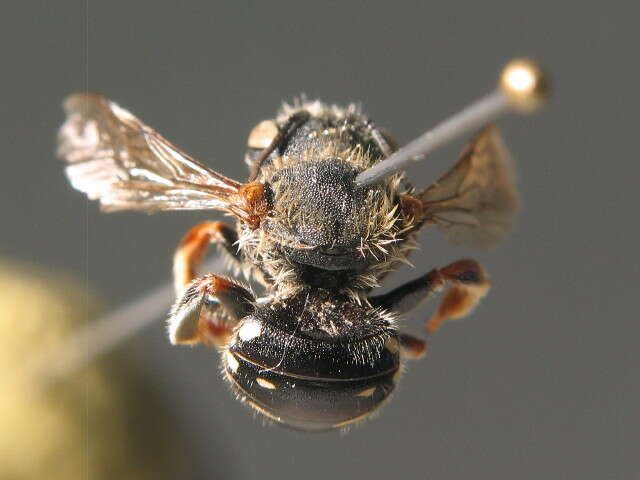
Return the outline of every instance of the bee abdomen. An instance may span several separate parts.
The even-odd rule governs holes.
[[[273,420],[291,427],[307,430],[323,430],[341,427],[364,418],[379,408],[389,396],[394,388],[394,377],[398,371],[397,367],[367,378],[351,378],[347,379],[298,376],[287,372],[267,369],[236,353],[228,352],[226,362],[225,371],[235,390],[251,406]]]
[[[236,393],[259,412],[276,421],[291,427],[309,430],[323,430],[341,427],[364,418],[379,408],[393,391],[400,368],[400,359],[397,334],[391,325],[383,321],[360,332],[360,336],[324,335],[317,332],[305,332],[295,328],[288,331],[282,331],[283,324],[275,325],[257,315],[251,315],[242,321],[230,346],[224,354],[224,370]]]

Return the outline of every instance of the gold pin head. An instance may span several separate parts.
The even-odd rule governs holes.
[[[530,113],[539,109],[545,102],[548,95],[548,79],[538,64],[528,59],[517,59],[508,63],[503,70],[500,77],[500,89],[503,93],[512,107],[517,111],[523,113]]]

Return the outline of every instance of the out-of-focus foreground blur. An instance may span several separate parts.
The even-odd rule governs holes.
[[[0,383],[3,394],[0,398],[0,450],[2,454],[0,465],[0,479],[145,479],[176,478],[183,472],[179,451],[184,447],[164,403],[128,361],[106,357],[55,384],[44,383],[39,371],[54,363],[64,340],[88,318],[93,318],[100,312],[97,299],[87,291],[84,283],[68,275],[54,274],[28,264],[0,261]]]

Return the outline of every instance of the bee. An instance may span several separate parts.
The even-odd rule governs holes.
[[[277,423],[302,430],[325,430],[344,427],[369,416],[388,400],[400,377],[405,360],[423,357],[426,341],[398,330],[397,320],[435,292],[448,288],[434,316],[425,325],[431,334],[446,320],[461,318],[471,313],[490,287],[486,272],[475,260],[463,259],[433,270],[385,294],[371,294],[388,274],[407,261],[407,256],[416,246],[416,235],[423,226],[436,226],[454,243],[483,247],[493,245],[508,231],[518,204],[510,157],[495,125],[482,128],[447,173],[427,188],[413,188],[402,170],[363,186],[356,177],[391,156],[397,148],[394,140],[353,105],[343,108],[316,101],[299,101],[283,107],[274,118],[260,122],[249,134],[245,159],[250,171],[246,182],[233,181],[187,155],[129,112],[98,94],[75,94],[64,102],[67,118],[59,133],[59,156],[67,162],[66,173],[73,187],[100,202],[103,211],[221,210],[236,219],[235,228],[220,221],[207,221],[190,229],[175,251],[173,271],[177,298],[167,319],[171,344],[215,346],[221,353],[223,375],[241,400]],[[219,245],[239,274],[261,286],[264,294],[259,298],[242,282],[214,273],[198,274],[198,267],[211,243]]]

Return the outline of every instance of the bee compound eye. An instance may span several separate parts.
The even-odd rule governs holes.
[[[241,325],[237,332],[234,343],[223,353],[224,373],[238,395],[249,405],[270,419],[289,427],[305,430],[327,430],[342,427],[365,418],[378,409],[387,400],[394,389],[400,370],[397,336],[384,332],[384,338],[365,340],[380,345],[380,351],[375,352],[376,361],[358,362],[358,347],[351,344],[325,344],[276,332],[253,318]]]

